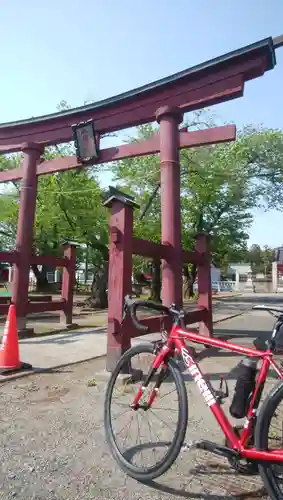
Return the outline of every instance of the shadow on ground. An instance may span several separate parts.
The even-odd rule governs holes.
[[[65,334],[57,334],[61,337],[55,336],[51,336],[33,339],[32,338],[28,339],[22,339],[20,343],[22,344],[35,345],[63,345],[72,343],[80,341],[81,338],[88,334],[94,334],[101,335],[101,334],[105,335],[105,328],[95,328],[95,329],[79,331],[69,332]]]
[[[233,302],[236,303],[250,304],[252,305],[256,303],[273,304],[281,305],[283,309],[283,294],[281,295],[269,294],[261,294],[253,293],[255,294],[245,295],[240,295],[238,296],[221,298],[221,297],[217,298],[217,302],[225,303],[229,303]]]

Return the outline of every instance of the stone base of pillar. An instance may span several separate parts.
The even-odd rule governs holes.
[[[18,330],[18,338],[21,339],[30,338],[36,335],[33,328],[25,328],[23,329]]]
[[[79,324],[73,323],[69,324],[65,324],[67,323],[63,321],[61,322],[60,320],[60,327],[65,328],[68,330],[77,330],[79,328]],[[83,326],[80,328],[84,328]]]
[[[27,327],[27,321],[26,317],[17,317],[17,325],[18,337],[19,339],[28,338],[34,335],[34,329],[32,328]]]
[[[76,327],[77,325],[72,322],[72,315],[66,315],[65,311],[60,310],[60,324],[65,327],[68,328],[72,328],[74,324]]]
[[[66,317],[66,315],[64,311],[60,311],[60,327],[72,330],[78,328],[79,325],[77,323],[73,323],[71,318]]]
[[[18,331],[23,330],[25,330],[27,327],[27,321],[26,317],[18,317],[17,315],[17,327]]]

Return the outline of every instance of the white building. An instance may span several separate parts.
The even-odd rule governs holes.
[[[227,274],[227,276],[232,279],[234,277],[235,281],[238,274],[240,278],[244,279],[248,277],[252,272],[252,270],[250,264],[246,263],[238,263],[236,264],[232,263],[228,265]]]

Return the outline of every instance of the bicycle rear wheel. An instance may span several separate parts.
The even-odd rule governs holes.
[[[180,370],[172,358],[168,360],[166,373],[152,406],[148,409],[142,408],[134,409],[130,406],[144,382],[155,357],[154,345],[149,343],[139,345],[131,348],[122,356],[112,374],[107,388],[105,401],[104,420],[106,438],[113,456],[122,470],[134,479],[146,482],[158,477],[165,473],[172,465],[178,456],[184,441],[188,422],[188,404],[186,388]],[[143,395],[143,401],[147,400],[156,381],[161,368],[150,379],[149,387]],[[124,451],[118,441],[121,436],[125,446],[130,437],[134,437],[134,446]],[[125,368],[132,366],[132,376],[128,377],[123,384],[118,376],[125,373]],[[151,426],[149,417],[158,425],[156,433]],[[121,431],[116,433],[114,426],[120,422],[122,426]],[[177,422],[174,425],[169,417],[170,411]],[[135,366],[137,356],[141,362],[140,366]],[[135,422],[137,423],[137,437],[134,433]],[[176,388],[176,401],[172,394]],[[153,461],[150,460],[151,450],[153,454]],[[116,414],[119,407],[121,409],[120,413]],[[140,455],[142,462],[138,459],[137,455]],[[166,452],[160,458],[162,451]],[[122,398],[119,404],[118,397]],[[142,443],[140,438],[144,438]]]
[[[281,446],[283,452],[283,383],[281,380],[265,399],[261,407],[257,420],[255,431],[255,447],[259,450],[264,451],[272,448],[277,449]],[[259,472],[262,478],[265,487],[269,495],[272,500],[283,500],[283,464],[274,464],[267,462],[259,465]],[[279,421],[277,424],[276,421],[279,417]]]

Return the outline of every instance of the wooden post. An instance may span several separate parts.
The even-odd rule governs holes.
[[[124,296],[131,293],[132,287],[131,279],[132,273],[132,249],[133,227],[133,208],[138,205],[122,193],[111,195],[104,205],[111,208],[111,214],[109,226],[110,232],[109,257],[108,290],[108,328],[106,369],[112,373],[120,357],[131,345],[131,332],[127,324],[121,325],[123,316]]]
[[[171,254],[167,261],[163,260],[162,265],[162,301],[164,305],[169,306],[173,303],[178,307],[182,307],[182,258],[181,235],[180,182],[179,143],[179,131],[178,127],[183,118],[182,112],[177,108],[173,108],[166,106],[157,110],[156,117],[157,121],[160,125],[160,146],[161,184],[162,243],[171,246]]]
[[[32,254],[34,222],[36,206],[37,186],[37,165],[43,150],[41,145],[34,143],[24,143],[22,149],[24,156],[22,165],[23,171],[23,177],[21,181],[20,192],[20,201],[16,242],[16,249],[20,255],[19,261],[14,266],[13,271],[12,294],[12,303],[16,305],[17,323],[18,331],[20,335],[26,331],[26,317],[28,298],[30,263]]]
[[[273,263],[272,261],[272,291],[273,293],[277,293],[278,287],[278,262],[274,261]]]
[[[68,326],[72,324],[73,297],[75,281],[76,257],[76,245],[67,242],[64,246],[64,255],[68,260],[67,268],[65,266],[63,272],[61,298],[65,300],[65,305],[64,310],[60,312],[60,321]]]
[[[211,261],[210,254],[209,235],[205,233],[200,233],[196,239],[196,251],[200,253],[205,255],[205,263],[198,265],[198,307],[206,307],[206,313],[204,321],[201,322],[199,330],[200,334],[205,335],[209,337],[213,337],[213,327],[212,304],[211,270]]]

